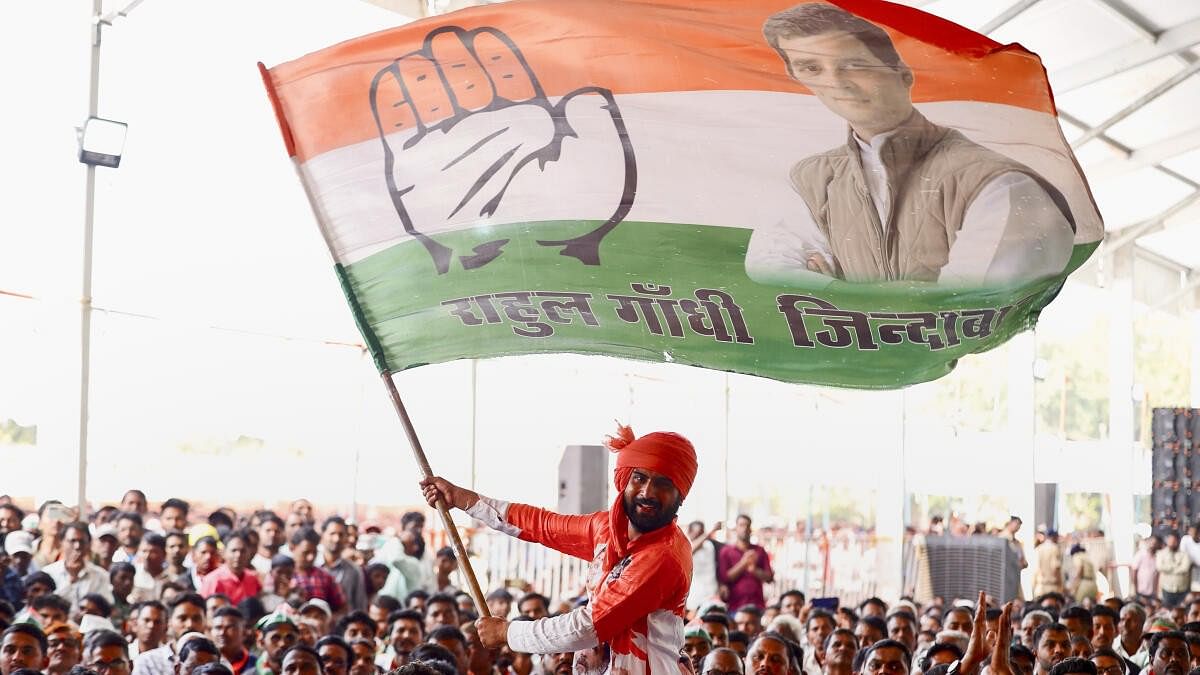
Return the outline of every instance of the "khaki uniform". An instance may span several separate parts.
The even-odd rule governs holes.
[[[1033,595],[1036,597],[1049,592],[1063,592],[1062,560],[1063,556],[1059,545],[1053,541],[1047,540],[1035,548],[1035,565],[1033,585]]]
[[[1096,567],[1086,552],[1078,552],[1071,556],[1071,594],[1075,601],[1082,604],[1085,598],[1095,599],[1099,592],[1096,580]]]

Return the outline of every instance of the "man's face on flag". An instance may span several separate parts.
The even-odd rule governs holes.
[[[860,126],[874,130],[894,128],[906,119],[912,111],[910,90],[912,75],[905,66],[896,67],[885,63],[852,33],[837,32],[810,36],[782,36],[778,41],[780,49],[787,55],[789,72],[794,79],[805,86],[830,110],[848,121],[857,131]]]
[[[667,476],[645,469],[634,469],[623,493],[623,507],[630,522],[639,532],[646,533],[660,528],[672,522],[682,501],[678,489]]]

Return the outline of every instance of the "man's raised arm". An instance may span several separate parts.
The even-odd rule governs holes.
[[[480,495],[474,491],[457,486],[439,477],[431,477],[421,481],[422,492],[428,504],[434,507],[440,495],[449,508],[458,508],[493,529],[527,541],[537,542],[569,555],[590,561],[594,554],[594,531],[595,515],[564,515],[522,504],[514,504]]]

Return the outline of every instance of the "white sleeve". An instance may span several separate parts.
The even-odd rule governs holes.
[[[1200,543],[1195,540],[1189,535],[1184,535],[1181,539],[1181,548],[1191,560],[1193,564],[1200,565]]]
[[[584,606],[562,615],[531,621],[522,621],[510,622],[507,634],[507,640],[511,651],[534,654],[552,654],[576,651],[593,647],[600,644],[593,625],[590,607]]]
[[[1024,173],[1007,172],[991,180],[978,194],[965,212],[962,225],[950,250],[947,264],[941,270],[938,281],[942,283],[976,283],[999,284],[1016,281],[1026,281],[1058,274],[1064,270],[1072,252],[1074,235],[1068,220],[1039,183]]]
[[[791,285],[798,284],[824,286],[831,282],[830,278],[808,269],[807,260],[810,255],[817,254],[823,256],[831,268],[833,263],[833,256],[824,237],[807,211],[807,207],[800,205],[805,212],[782,218],[776,222],[759,226],[753,230],[749,243],[745,261],[746,274],[757,283]]]
[[[465,510],[467,514],[491,528],[514,537],[520,535],[520,529],[508,523],[506,519],[509,503],[480,495],[478,501],[473,505]]]

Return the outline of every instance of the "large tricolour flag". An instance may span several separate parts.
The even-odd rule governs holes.
[[[1036,56],[917,10],[877,0],[518,0],[428,19],[339,44],[262,72],[285,139],[334,260],[336,273],[381,372],[462,358],[549,352],[574,352],[683,363],[798,382],[873,388],[895,387],[939,377],[964,355],[992,348],[1032,324],[1069,275],[1096,248],[1104,229],[1080,171],[1061,133],[1044,69]]]

